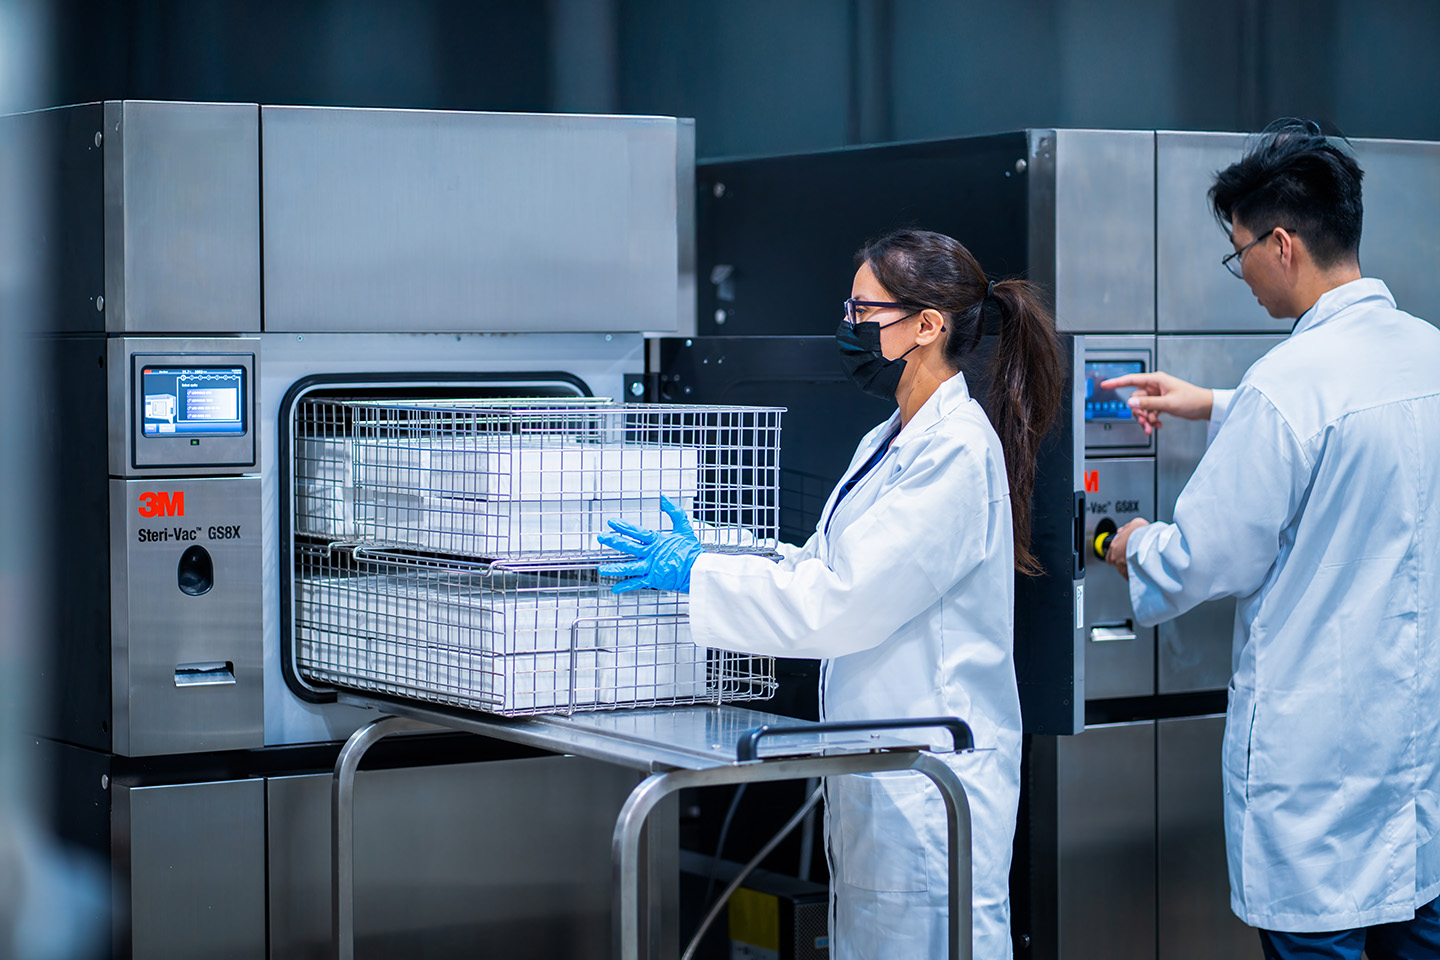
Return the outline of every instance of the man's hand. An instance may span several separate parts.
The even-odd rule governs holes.
[[[1128,566],[1126,560],[1126,548],[1128,540],[1133,532],[1145,526],[1149,525],[1149,521],[1141,518],[1135,518],[1128,522],[1116,532],[1106,552],[1105,562],[1113,567],[1123,576],[1128,579]]]
[[[1161,426],[1159,415],[1163,413],[1189,420],[1208,420],[1213,406],[1213,390],[1200,387],[1163,372],[1156,371],[1151,373],[1130,374],[1104,381],[1098,386],[1107,390],[1131,387],[1134,391],[1127,401],[1136,419],[1148,435]]]

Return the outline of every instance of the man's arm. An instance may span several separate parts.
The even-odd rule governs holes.
[[[1311,465],[1301,443],[1268,398],[1252,387],[1237,391],[1226,417],[1227,429],[1219,433],[1177,500],[1173,523],[1157,523],[1131,530],[1124,548],[1132,602],[1139,622],[1148,626],[1177,616],[1202,602],[1226,596],[1245,596],[1259,589],[1279,555],[1283,531],[1293,522],[1308,489]]]
[[[1104,381],[1099,385],[1102,389],[1134,388],[1127,402],[1136,419],[1148,435],[1161,426],[1160,415],[1165,414],[1189,420],[1211,419],[1215,391],[1195,385],[1167,373],[1157,371],[1151,373],[1131,374]]]

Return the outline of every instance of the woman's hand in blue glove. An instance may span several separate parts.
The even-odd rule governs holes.
[[[665,534],[639,527],[623,520],[608,520],[612,533],[599,535],[598,539],[603,545],[635,557],[633,561],[602,565],[598,568],[601,575],[627,578],[613,585],[612,592],[617,594],[644,588],[689,592],[691,568],[702,550],[689,519],[684,512],[662,496],[660,500],[662,509],[671,519],[673,533]]]

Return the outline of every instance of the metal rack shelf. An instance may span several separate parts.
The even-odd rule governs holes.
[[[640,892],[642,831],[653,808],[668,795],[692,787],[905,770],[926,774],[940,791],[948,813],[950,960],[970,960],[971,948],[970,814],[964,787],[949,766],[929,749],[929,738],[897,736],[885,730],[949,727],[958,750],[974,749],[968,726],[952,717],[831,724],[807,722],[732,706],[704,705],[553,716],[506,718],[398,699],[340,693],[340,702],[384,714],[352,735],[337,760],[332,787],[332,932],[335,958],[354,960],[354,778],[363,754],[384,736],[439,728],[459,731],[615,764],[649,774],[632,791],[617,820],[612,842],[614,956],[620,960],[641,960],[645,919]]]

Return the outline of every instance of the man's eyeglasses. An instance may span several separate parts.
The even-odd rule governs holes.
[[[864,320],[862,309],[877,308],[887,308],[910,309],[917,313],[922,311],[926,308],[917,305],[898,302],[874,301],[868,301],[851,298],[844,301],[844,317],[846,322],[852,326]]]
[[[1273,228],[1257,236],[1238,250],[1222,258],[1221,264],[1235,277],[1243,280],[1243,254],[1255,245],[1267,239],[1273,234],[1275,229],[1290,229],[1288,228]]]

